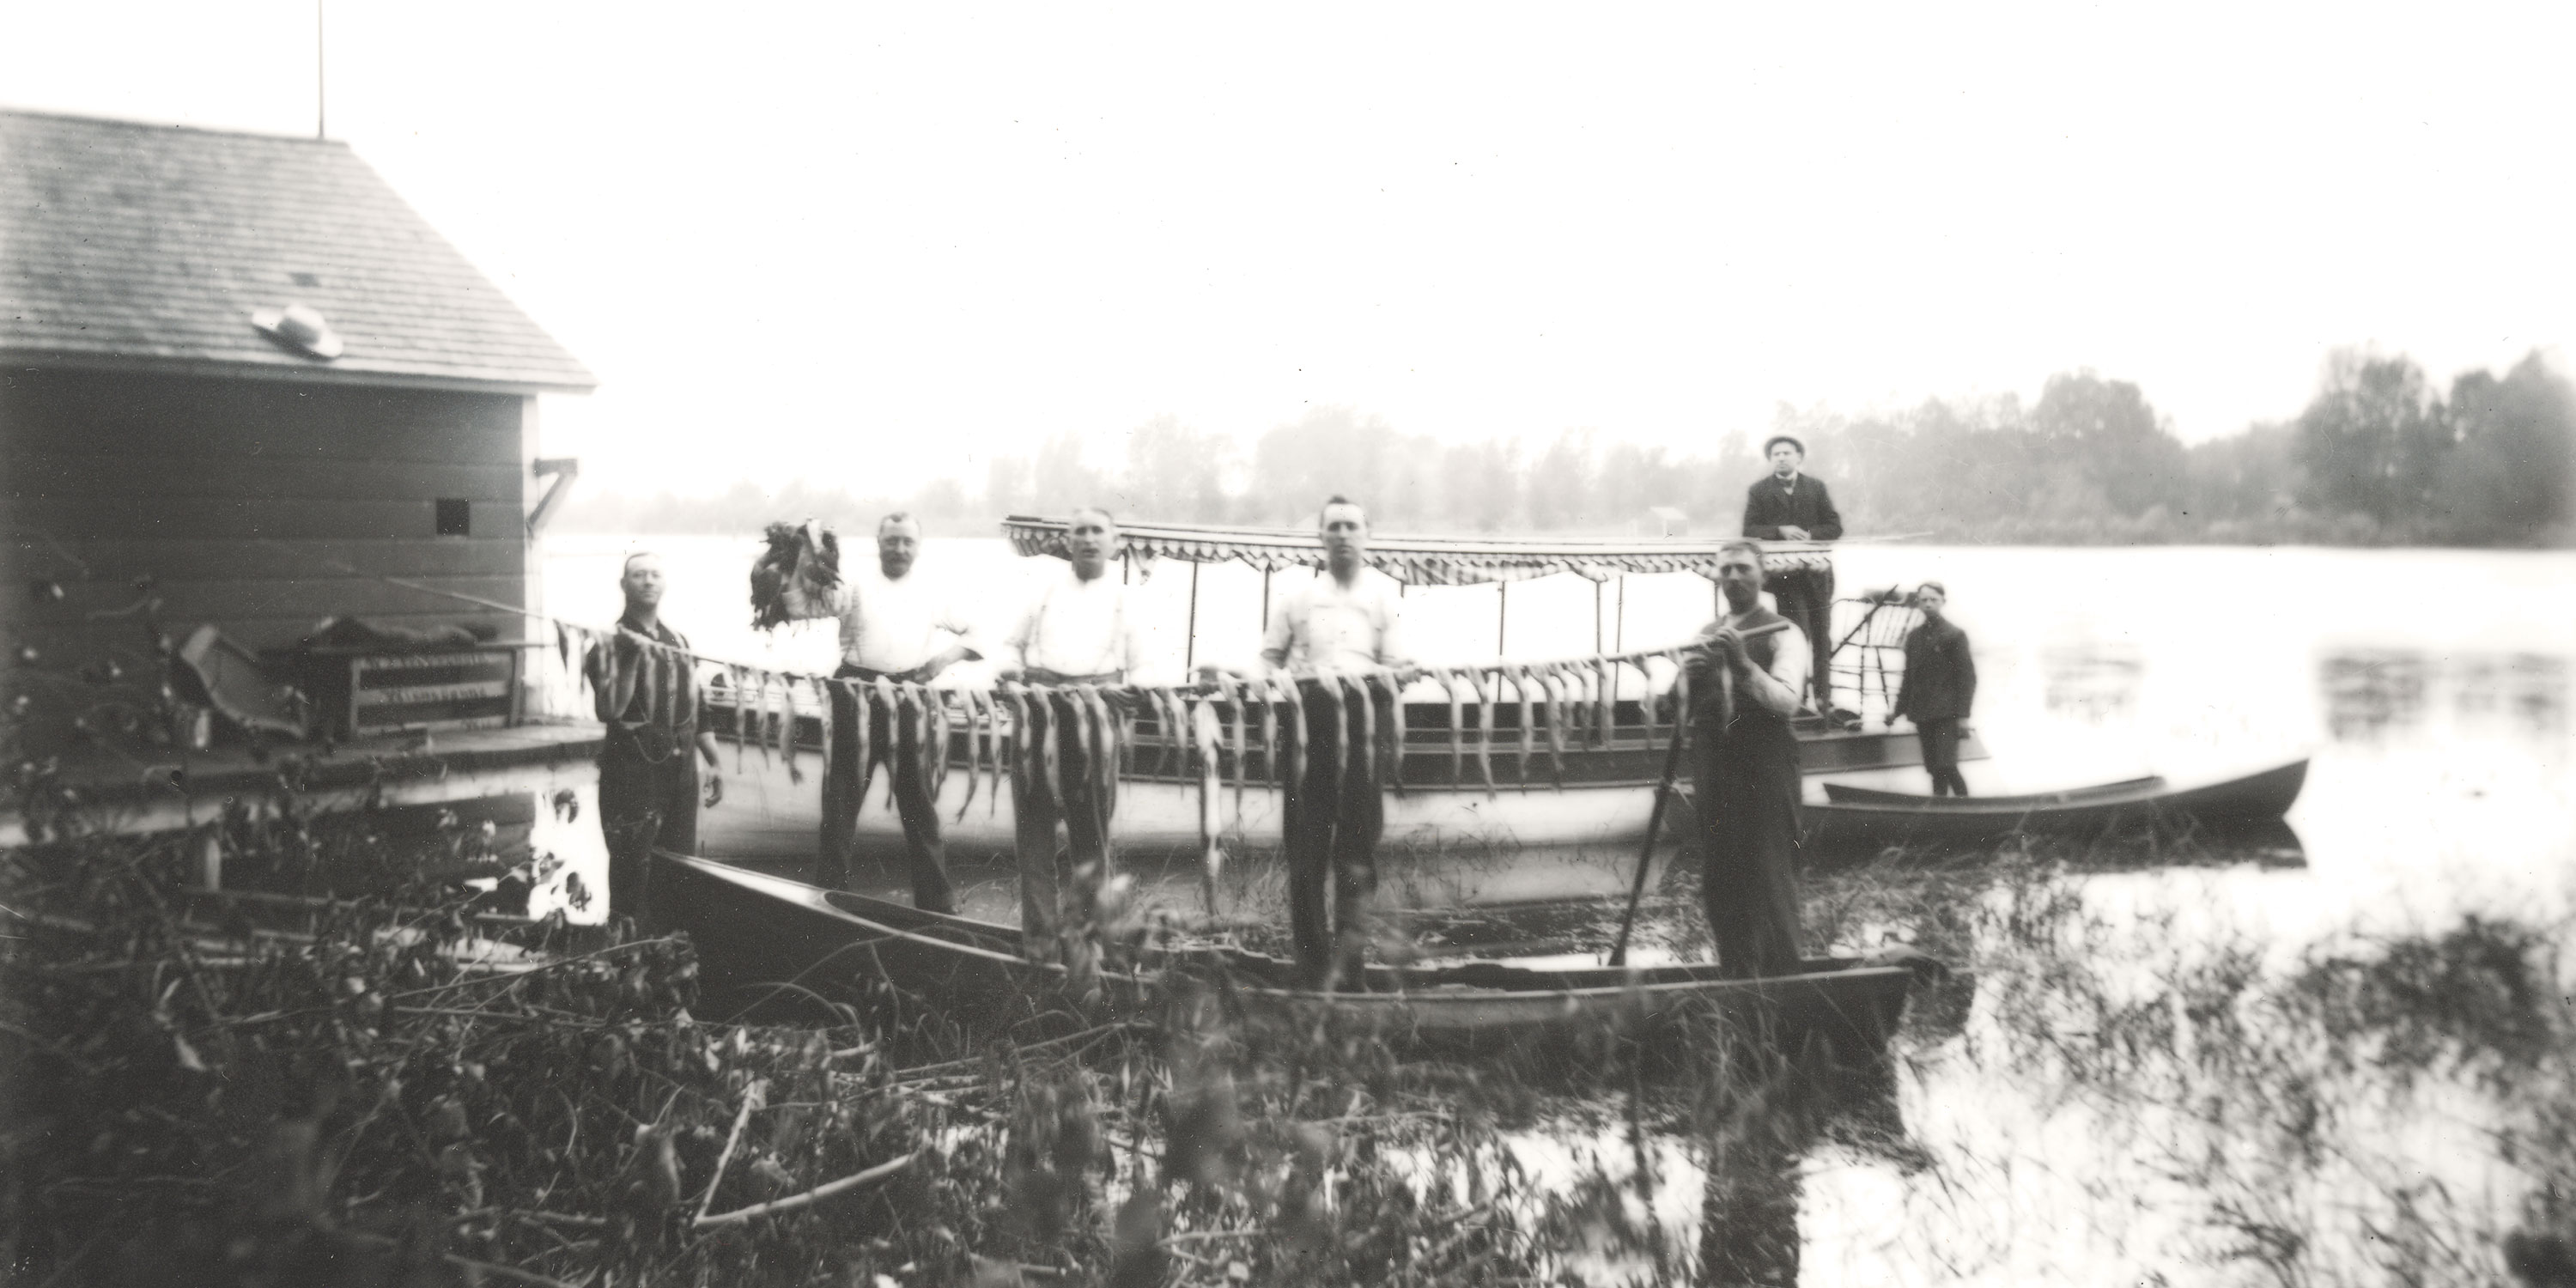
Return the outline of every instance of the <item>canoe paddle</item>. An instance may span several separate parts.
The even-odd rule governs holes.
[[[1609,966],[1618,967],[1626,965],[1626,951],[1645,887],[1667,802],[1673,794],[1691,713],[1681,711],[1676,713],[1675,729],[1669,743],[1666,760],[1650,812],[1649,824],[1630,894],[1613,949],[1607,960]],[[1746,639],[1762,637],[1784,630],[1793,623],[1782,620],[1739,633]],[[1730,678],[1732,672],[1720,672]],[[1645,700],[1653,701],[1651,692]]]

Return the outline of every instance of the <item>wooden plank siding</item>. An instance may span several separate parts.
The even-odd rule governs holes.
[[[209,621],[254,650],[293,642],[326,616],[356,616],[393,626],[485,622],[507,640],[521,635],[525,619],[382,581],[393,576],[500,603],[527,604],[522,395],[310,385],[285,381],[18,369],[0,372],[0,516],[6,520],[10,636],[70,662],[111,642],[123,651],[137,643],[132,617],[105,616],[134,602],[133,578],[151,576],[166,629],[177,635]],[[470,536],[438,536],[438,500],[468,502]],[[37,599],[24,589],[37,578],[59,582],[65,598]]]

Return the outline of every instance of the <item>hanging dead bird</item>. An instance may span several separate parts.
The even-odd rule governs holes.
[[[785,592],[791,582],[809,602],[837,590],[841,582],[839,570],[840,551],[836,533],[812,520],[800,525],[773,521],[765,530],[766,549],[756,560],[750,572],[750,597],[755,627],[766,631],[790,620]]]

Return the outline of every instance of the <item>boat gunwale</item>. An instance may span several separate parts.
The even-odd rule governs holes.
[[[1665,966],[1578,968],[1585,972],[1621,972],[1629,978],[1618,982],[1521,989],[1461,983],[1417,991],[1324,992],[1263,984],[1236,984],[1237,989],[1258,996],[1336,1006],[1363,1004],[1382,1009],[1396,1003],[1454,1004],[1471,1001],[1504,1003],[1608,1001],[1637,996],[1700,995],[1715,997],[1821,986],[1824,981],[1882,983],[1896,977],[1912,978],[1910,967],[1874,964],[1856,959],[1810,959],[1848,963],[1833,968],[1749,979],[1696,974],[1684,979],[1639,979],[1639,975],[1660,971],[1717,971],[1715,963],[1677,963]],[[894,939],[1004,966],[1064,973],[1061,964],[1034,962],[983,943],[965,942],[895,925],[841,905],[835,899],[846,898],[904,911],[932,925],[976,939],[1017,938],[1020,932],[997,923],[912,908],[852,892],[831,890],[713,860],[657,847],[655,858],[677,862],[757,894],[772,885],[794,888],[777,896]],[[1504,970],[1531,969],[1478,961],[1475,965]],[[1246,953],[1276,966],[1281,959]],[[1403,968],[1382,968],[1400,976]]]

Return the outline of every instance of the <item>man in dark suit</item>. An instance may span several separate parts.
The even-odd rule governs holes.
[[[1802,473],[1804,443],[1789,435],[1774,435],[1763,446],[1774,472],[1756,482],[1748,491],[1742,535],[1767,541],[1835,541],[1842,535],[1842,522],[1823,482]],[[1781,569],[1770,573],[1765,586],[1773,595],[1779,613],[1798,624],[1813,651],[1809,679],[1818,711],[1831,716],[1831,609],[1835,578],[1829,568],[1814,571]]]
[[[1935,796],[1970,794],[1957,766],[1963,721],[1971,712],[1977,679],[1968,640],[1961,628],[1945,618],[1946,590],[1940,582],[1926,581],[1916,591],[1916,604],[1925,621],[1908,634],[1904,644],[1905,668],[1888,725],[1901,715],[1913,719]]]

